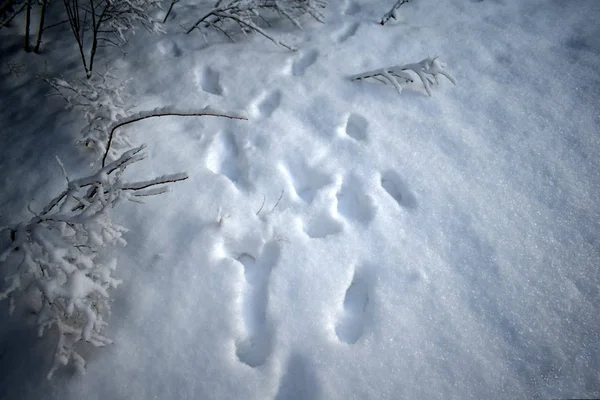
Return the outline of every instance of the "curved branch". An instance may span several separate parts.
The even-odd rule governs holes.
[[[104,155],[102,159],[102,167],[106,165],[106,160],[110,151],[111,144],[114,136],[114,132],[119,128],[145,119],[168,116],[191,117],[210,116],[221,117],[240,120],[247,120],[248,118],[244,116],[231,113],[227,113],[208,109],[208,106],[204,111],[188,113],[180,112],[153,112],[146,114],[138,115],[125,120],[118,123],[111,128],[108,141]]]

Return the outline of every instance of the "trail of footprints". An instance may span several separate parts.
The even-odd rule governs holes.
[[[332,207],[328,207],[318,210],[304,221],[303,229],[309,238],[319,239],[343,232],[344,221],[368,226],[375,217],[377,208],[373,197],[367,193],[360,179],[351,173],[346,174],[339,182],[316,166],[305,163],[301,165],[281,164],[280,168],[288,182],[294,197],[310,208],[322,191],[337,185]],[[235,343],[235,354],[240,362],[252,368],[261,367],[273,352],[275,331],[267,315],[269,299],[269,282],[272,271],[279,261],[281,249],[278,241],[271,241],[263,245],[258,254],[242,253],[234,258],[243,268],[243,288],[239,311],[239,316],[243,329]],[[335,336],[342,343],[353,345],[359,341],[372,319],[374,287],[373,269],[363,265],[355,268],[352,278],[345,290],[342,303],[334,325]],[[209,169],[226,177],[238,187],[243,183],[244,156],[232,132],[226,130],[216,137],[206,163]],[[287,372],[282,378],[276,399],[292,398],[303,392],[302,398],[315,398],[316,380],[310,374],[311,368],[306,368],[306,361],[299,355],[292,355],[288,361]],[[379,184],[383,191],[401,208],[410,210],[417,208],[417,200],[398,173],[392,169],[381,172]],[[369,140],[369,121],[358,112],[351,112],[345,116],[338,128],[338,135],[360,143]],[[282,91],[270,90],[259,95],[251,105],[250,111],[257,119],[268,119],[277,111],[282,101]],[[223,95],[219,73],[208,66],[196,71],[196,82],[203,91],[215,95]],[[292,61],[290,71],[294,76],[303,76],[316,62],[319,56],[318,50],[310,50]],[[359,23],[352,23],[343,28],[338,34],[336,40],[341,43],[354,36],[359,28]],[[349,15],[357,11],[359,6],[352,2],[346,11]],[[296,386],[301,381],[301,387]]]

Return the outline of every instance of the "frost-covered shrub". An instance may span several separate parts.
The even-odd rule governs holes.
[[[445,70],[445,66],[437,56],[427,58],[417,63],[413,63],[383,68],[358,74],[350,77],[351,80],[362,80],[371,78],[383,83],[389,83],[393,85],[400,94],[402,90],[400,83],[410,83],[414,82],[414,77],[408,72],[411,71],[419,77],[428,95],[431,96],[431,84],[439,84],[438,75],[443,75],[454,84],[456,84],[456,80],[450,73]]]
[[[84,341],[100,348],[112,342],[102,334],[110,312],[110,291],[121,282],[112,276],[116,266],[116,261],[103,258],[102,251],[109,246],[126,243],[122,236],[126,229],[112,221],[110,217],[111,209],[122,200],[140,201],[141,197],[164,193],[168,188],[164,185],[187,179],[187,174],[166,175],[148,181],[127,182],[122,179],[123,173],[128,166],[145,158],[142,146],[130,150],[92,175],[72,181],[67,178],[63,165],[58,161],[68,182],[67,189],[54,199],[38,214],[30,220],[4,229],[10,233],[11,244],[0,253],[0,264],[7,273],[5,287],[0,286],[0,300],[9,299],[11,313],[22,300],[35,307],[36,321],[40,336],[54,327],[58,333],[53,364],[48,374],[49,380],[57,368],[70,363],[83,373],[86,362],[76,349]]]
[[[269,14],[275,14],[291,22],[300,29],[302,28],[299,18],[304,15],[309,15],[320,22],[324,21],[323,9],[327,6],[327,0],[218,0],[211,10],[200,18],[187,30],[188,34],[197,28],[204,34],[205,28],[213,28],[227,36],[230,40],[234,41],[231,30],[231,26],[236,26],[245,34],[255,32],[261,34],[276,44],[294,51],[293,47],[271,36],[259,25],[261,21],[268,25],[265,17]]]
[[[114,77],[108,71],[101,75],[95,74],[91,79],[69,81],[63,78],[43,79],[50,85],[65,99],[67,109],[73,109],[81,112],[86,123],[82,131],[82,138],[76,143],[95,152],[98,157],[105,153],[111,127],[119,121],[131,114],[124,101],[124,82],[116,83]],[[126,135],[122,134],[113,137],[112,148],[118,150],[131,147]]]

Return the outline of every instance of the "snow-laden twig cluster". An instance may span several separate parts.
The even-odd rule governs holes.
[[[421,80],[428,95],[432,96],[431,87],[432,84],[439,84],[438,75],[443,75],[454,84],[456,84],[456,80],[450,73],[445,70],[445,66],[437,56],[427,58],[417,63],[413,63],[383,68],[358,74],[350,77],[351,80],[362,80],[371,78],[384,83],[389,83],[393,85],[400,94],[402,92],[401,83],[410,83],[414,82],[414,78],[408,71],[414,72]]]
[[[394,5],[382,18],[380,22],[381,25],[383,25],[391,19],[392,19],[396,20],[397,16],[396,11],[401,6],[404,4],[409,2],[409,0],[398,0]]]
[[[154,9],[162,9],[162,2],[158,0],[114,0],[112,1],[98,1],[97,4],[106,7],[103,14],[101,16],[103,25],[102,27],[104,31],[113,33],[123,43],[127,41],[126,34],[134,33],[140,25],[148,31],[154,33],[165,33],[160,21],[151,16],[150,12]]]
[[[303,15],[309,15],[320,22],[324,21],[323,9],[327,6],[327,0],[218,0],[212,9],[198,20],[187,30],[188,34],[197,29],[204,33],[204,28],[213,28],[227,36],[230,40],[234,41],[231,31],[230,24],[237,25],[244,34],[255,32],[262,35],[276,44],[293,51],[295,48],[273,37],[258,25],[259,20],[269,25],[265,18],[267,13],[274,13],[290,21],[296,26],[301,29],[299,18]]]
[[[99,252],[107,246],[126,243],[122,236],[127,229],[111,221],[110,210],[121,200],[140,201],[141,197],[165,193],[171,183],[187,179],[187,175],[182,173],[158,177],[147,181],[123,182],[122,175],[127,167],[144,159],[144,145],[126,152],[116,160],[90,176],[70,181],[62,164],[58,161],[68,183],[67,189],[54,199],[38,214],[30,220],[5,229],[10,232],[12,242],[0,255],[0,262],[14,269],[5,279],[9,283],[0,293],[0,300],[9,299],[11,314],[20,300],[29,300],[28,304],[35,304],[39,336],[54,326],[58,333],[53,364],[48,374],[49,380],[58,367],[72,363],[79,371],[84,372],[85,361],[75,348],[82,340],[98,347],[110,344],[111,340],[101,334],[110,312],[109,291],[121,282],[111,276],[116,267],[116,260],[103,260]]]
[[[79,49],[80,56],[86,73],[87,78],[91,78],[93,73],[94,61],[98,48],[109,45],[118,47],[127,41],[127,34],[134,33],[139,25],[154,33],[165,33],[159,21],[150,15],[150,11],[154,8],[162,9],[161,0],[114,0],[110,1],[100,0],[91,0],[82,4],[77,0],[63,0],[66,16]]]
[[[69,81],[63,78],[56,78],[52,79],[41,78],[47,83],[53,87],[66,102],[68,109],[77,109],[82,113],[87,125],[82,130],[82,138],[76,143],[92,150],[99,158],[105,153],[110,134],[110,130],[112,126],[130,114],[129,110],[126,106],[124,100],[124,82],[117,84],[114,77],[108,71],[103,74],[96,74],[92,78],[84,80]],[[120,135],[113,139],[112,147],[116,150],[131,147],[126,135]]]

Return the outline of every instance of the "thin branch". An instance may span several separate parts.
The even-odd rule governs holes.
[[[186,31],[186,34],[188,34],[192,32],[195,28],[209,17],[213,15],[215,15],[215,13],[221,11],[219,10],[213,10],[199,19],[195,24]]]
[[[169,8],[163,20],[163,24],[166,23],[167,20],[174,6],[180,0],[172,0],[170,4]]]
[[[70,22],[67,20],[65,20],[54,24],[48,25],[44,28],[44,31],[57,27],[61,25]]]
[[[169,175],[157,178],[151,181],[145,182],[132,183],[127,186],[118,188],[121,190],[128,191],[136,191],[146,189],[150,187],[176,182],[182,181],[188,179],[187,174],[175,174],[173,175]]]
[[[15,12],[14,10],[13,14],[4,21],[0,23],[0,28],[7,26],[13,19],[25,9],[26,5],[26,3],[23,3]]]

